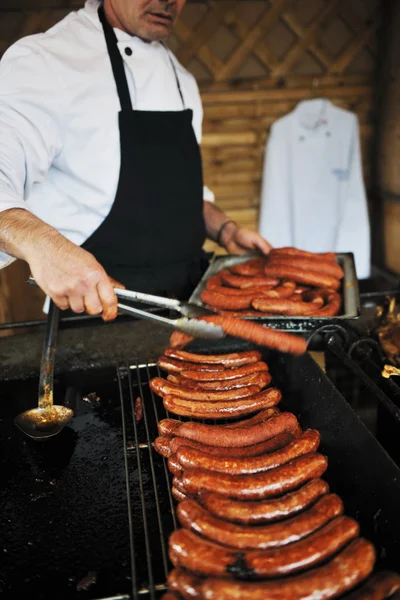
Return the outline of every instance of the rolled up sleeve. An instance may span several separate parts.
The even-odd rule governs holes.
[[[61,95],[58,91],[58,80],[50,71],[45,57],[35,45],[35,52],[21,42],[11,47],[3,57],[0,63],[0,212],[14,208],[28,209],[27,200],[34,185],[43,181],[55,156],[61,150],[62,142],[58,113],[62,108],[59,103]],[[0,260],[10,262],[8,255],[0,252]]]

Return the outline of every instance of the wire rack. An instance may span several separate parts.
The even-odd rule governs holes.
[[[166,580],[171,567],[168,557],[168,538],[177,525],[171,488],[171,481],[166,460],[155,452],[152,444],[158,434],[157,425],[159,420],[168,416],[159,397],[152,392],[149,386],[150,379],[161,374],[156,363],[145,363],[118,367],[118,381],[121,404],[128,509],[129,519],[132,580],[132,599],[145,598],[158,599],[166,589]],[[135,412],[136,399],[141,398],[142,418],[137,420]]]

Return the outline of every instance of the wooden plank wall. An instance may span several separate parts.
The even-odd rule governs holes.
[[[375,133],[375,107],[374,88],[378,56],[377,36],[381,19],[382,3],[378,0],[211,0],[203,3],[191,2],[185,8],[169,45],[179,59],[196,77],[199,83],[204,106],[204,133],[202,146],[205,180],[216,196],[217,204],[242,225],[257,227],[262,164],[269,128],[273,122],[293,109],[300,100],[316,97],[326,97],[339,106],[356,112],[360,120],[364,170],[367,186],[371,188],[373,168],[373,145]],[[83,4],[78,0],[0,0],[0,56],[15,39],[46,29],[71,10]],[[17,266],[1,275],[0,317],[19,321],[22,314],[26,315],[17,302],[10,305],[10,299],[19,288],[15,282],[27,273]],[[37,295],[29,317],[37,316]],[[214,244],[208,244],[208,249],[214,249]]]

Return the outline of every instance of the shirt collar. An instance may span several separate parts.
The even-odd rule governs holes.
[[[316,130],[323,126],[325,126],[329,124],[332,103],[326,99],[322,98],[317,98],[315,99],[302,101],[297,106],[294,111],[296,117],[301,127],[308,130]]]
[[[158,48],[161,44],[158,42],[152,42],[148,43],[144,41],[136,36],[132,36],[126,32],[123,31],[117,28],[113,28],[116,35],[118,42],[125,43],[134,43],[139,45],[143,48],[153,49]],[[98,30],[102,31],[102,26],[98,15],[98,11],[100,4],[100,0],[86,0],[85,4],[83,9],[81,9],[83,13],[94,25]]]

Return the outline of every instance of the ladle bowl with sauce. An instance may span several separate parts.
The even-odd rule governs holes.
[[[53,301],[50,301],[49,311],[46,326],[46,330],[40,369],[39,394],[38,407],[26,411],[22,413],[15,418],[15,423],[25,434],[34,439],[39,440],[50,438],[58,434],[71,419],[74,412],[70,409],[61,405],[53,405],[53,398],[54,367],[58,329],[59,312]]]

